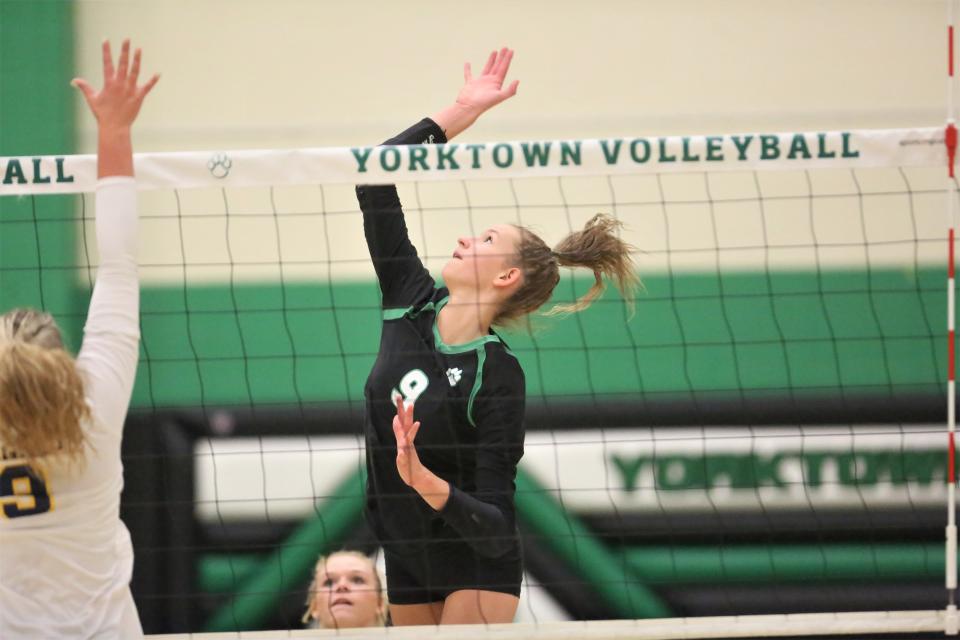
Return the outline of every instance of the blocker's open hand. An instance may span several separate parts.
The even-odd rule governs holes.
[[[116,69],[114,67],[109,41],[104,41],[102,46],[104,85],[98,93],[87,81],[81,78],[75,78],[71,84],[80,90],[101,127],[129,128],[136,118],[145,97],[152,89],[159,79],[159,74],[155,74],[142,86],[137,86],[140,69],[141,53],[140,49],[136,49],[133,55],[132,65],[130,65],[130,40],[124,40]]]

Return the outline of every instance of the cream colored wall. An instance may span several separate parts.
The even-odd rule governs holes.
[[[130,37],[145,50],[145,71],[161,70],[163,79],[141,115],[136,139],[138,150],[154,150],[347,145],[381,140],[408,123],[443,106],[457,94],[464,59],[480,65],[488,49],[507,44],[517,50],[512,76],[521,79],[519,95],[487,117],[467,134],[471,139],[564,138],[630,134],[886,127],[938,124],[945,117],[945,9],[943,0],[561,0],[458,2],[424,1],[81,0],[76,3],[78,72],[98,79],[100,39]],[[86,113],[78,113],[82,151],[92,151],[92,122]]]
[[[510,75],[521,80],[518,96],[486,116],[463,137],[474,140],[545,139],[631,135],[809,130],[938,125],[945,115],[945,12],[942,0],[636,0],[486,2],[393,1],[82,0],[76,4],[79,73],[99,79],[99,40],[129,36],[145,50],[144,73],[164,73],[136,126],[137,151],[357,145],[377,142],[453,100],[460,86],[464,59],[480,66],[488,50],[507,43],[518,51]],[[674,224],[668,232],[660,206],[624,204],[630,200],[657,204],[657,183],[649,178],[617,178],[613,195],[605,179],[565,181],[563,198],[554,180],[523,181],[512,195],[505,183],[471,183],[468,196],[460,183],[401,188],[412,238],[430,269],[437,274],[463,234],[479,234],[487,224],[522,220],[552,244],[598,210],[613,211],[627,222],[626,238],[644,250],[639,259],[642,274],[667,269],[668,246],[674,269],[715,270],[720,247],[723,268],[751,269],[828,267],[866,268],[869,257],[860,244],[878,239],[876,228],[906,228],[902,239],[912,239],[911,218],[924,236],[939,239],[916,256],[913,241],[869,254],[870,265],[906,264],[942,258],[942,199],[916,196],[911,211],[900,197],[868,202],[862,215],[855,199],[844,199],[841,213],[826,200],[816,214],[817,236],[845,242],[843,250],[818,252],[810,225],[805,180],[786,190],[801,199],[758,206],[754,179],[746,174],[732,187],[745,198],[741,207],[712,207],[700,176],[667,180],[670,200],[698,200],[700,204],[666,208]],[[141,195],[145,234],[141,252],[145,282],[278,281],[283,260],[283,278],[373,278],[359,223],[350,216],[281,216],[275,221],[269,212],[356,211],[351,185],[321,191],[312,186],[275,190],[227,190],[151,193]],[[85,111],[78,112],[82,151],[93,151],[93,121]],[[737,251],[736,246],[763,246],[765,235],[784,247],[767,252]],[[551,205],[517,212],[511,198]],[[902,191],[903,176],[891,170],[889,191]],[[848,173],[833,191],[857,192]],[[869,230],[865,239],[859,216],[868,216]],[[711,223],[723,224],[714,241]]]

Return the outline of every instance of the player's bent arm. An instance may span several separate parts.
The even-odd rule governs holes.
[[[430,473],[413,487],[481,556],[498,557],[509,551],[514,544],[515,524],[514,494],[517,465],[523,454],[525,393],[523,375],[516,361],[509,357],[513,362],[499,368],[492,384],[478,395],[475,408],[478,433],[476,460],[475,491],[465,492]]]

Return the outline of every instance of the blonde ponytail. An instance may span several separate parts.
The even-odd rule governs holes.
[[[538,236],[527,228],[519,227],[521,238],[516,260],[523,273],[523,282],[516,292],[505,302],[494,321],[498,325],[506,324],[536,310],[548,301],[560,279],[559,267],[582,267],[592,270],[595,282],[586,293],[573,303],[556,305],[545,314],[550,315],[578,312],[588,307],[605,290],[604,277],[611,279],[632,311],[636,290],[640,283],[632,256],[635,248],[622,240],[617,232],[623,223],[608,215],[597,214],[587,222],[582,230],[570,233],[553,250]]]
[[[631,256],[634,248],[619,237],[617,230],[623,226],[621,222],[606,214],[597,214],[587,222],[582,230],[571,233],[560,242],[554,250],[560,266],[571,267],[583,267],[591,270],[596,281],[587,292],[573,303],[556,305],[547,315],[577,312],[587,308],[604,291],[605,287],[602,276],[612,279],[632,312],[635,291],[639,284],[636,267]]]

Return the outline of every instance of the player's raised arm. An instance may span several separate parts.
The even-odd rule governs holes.
[[[357,199],[363,215],[363,226],[368,249],[380,285],[383,309],[407,308],[427,296],[435,288],[435,282],[423,264],[414,246],[410,240],[403,209],[395,185],[357,185],[356,190]],[[430,119],[424,119],[396,136],[386,141],[384,145],[406,145],[445,141],[442,131]]]
[[[131,56],[130,43],[125,39],[115,66],[109,41],[102,44],[103,86],[98,92],[84,79],[78,78],[72,82],[82,93],[98,125],[98,182],[96,198],[96,235],[101,260],[84,330],[84,338],[78,361],[87,381],[87,395],[93,399],[103,425],[119,434],[125,417],[137,367],[139,332],[139,282],[137,268],[138,221],[131,135],[131,128],[147,95],[160,78],[155,74],[143,85],[138,84],[141,64],[141,51],[137,48]]]

